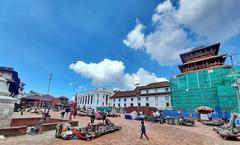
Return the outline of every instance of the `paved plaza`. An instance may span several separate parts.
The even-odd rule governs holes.
[[[132,120],[127,120],[122,117],[118,118],[110,118],[111,121],[116,124],[121,126],[122,128],[121,130],[110,134],[105,135],[91,141],[85,141],[76,139],[70,140],[64,140],[58,139],[54,137],[56,131],[47,131],[42,134],[37,135],[33,136],[27,135],[14,137],[10,137],[5,141],[0,142],[0,144],[5,145],[79,145],[83,145],[81,144],[88,145],[236,145],[240,142],[230,141],[226,141],[221,138],[217,133],[213,131],[211,127],[205,126],[197,122],[195,127],[172,126],[165,124],[162,125],[149,122],[146,122],[147,133],[150,139],[150,142],[145,138],[141,139],[139,138],[140,134],[140,122]],[[77,116],[74,120],[79,120],[79,127],[86,126],[89,122],[89,117],[81,117]],[[18,113],[15,113],[13,117],[36,117],[39,116],[34,114],[26,113],[22,116]],[[60,118],[59,112],[50,112],[51,116],[55,118]]]

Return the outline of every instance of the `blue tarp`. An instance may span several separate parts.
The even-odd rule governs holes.
[[[190,117],[190,113],[191,113],[192,118],[196,119],[199,118],[199,113],[196,112],[182,112],[178,113],[177,111],[169,110],[163,110],[165,111],[161,111],[160,114],[161,112],[164,117],[173,118],[178,118],[182,117],[184,118],[188,118]],[[212,116],[213,119],[219,119],[221,118],[226,119],[230,119],[231,115],[231,113],[225,112],[223,113],[213,113]]]

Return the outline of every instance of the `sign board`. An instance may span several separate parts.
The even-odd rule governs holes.
[[[200,114],[200,119],[203,120],[209,120],[208,115],[209,114]]]

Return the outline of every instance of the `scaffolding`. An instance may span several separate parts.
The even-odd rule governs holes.
[[[208,70],[200,71],[192,73],[178,75],[170,79],[171,92],[172,98],[172,105],[174,110],[189,111],[194,111],[196,107],[203,106],[207,106],[212,108],[219,112],[237,112],[238,110],[237,93],[237,89],[233,86],[236,79],[240,77],[240,67],[234,67],[230,68],[220,68]]]

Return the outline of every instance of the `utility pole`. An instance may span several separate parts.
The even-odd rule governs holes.
[[[50,73],[49,76],[48,88],[47,93],[49,96],[50,87],[51,81],[53,77],[53,73]]]
[[[234,63],[233,60],[233,56],[238,55],[240,54],[240,53],[234,53],[227,56],[229,56],[231,60],[231,64],[233,67]]]
[[[45,100],[45,102],[44,113],[46,113],[47,103],[46,99],[49,94],[51,81],[53,77],[53,73],[50,73],[49,76],[48,87],[47,94]]]

